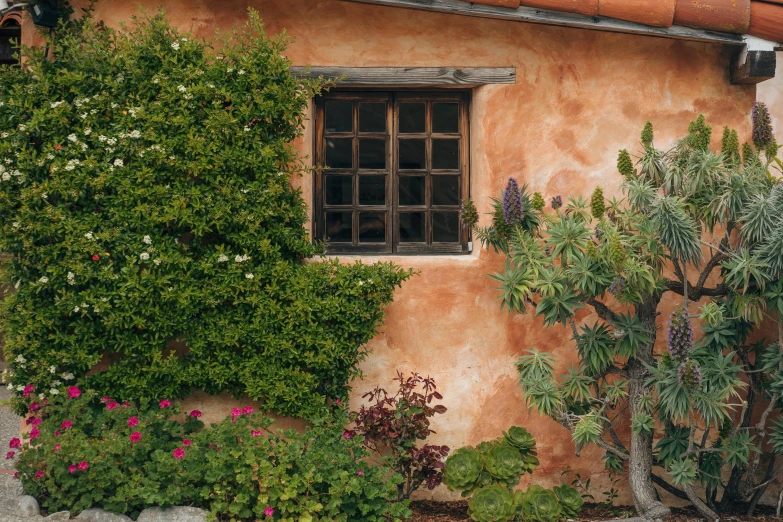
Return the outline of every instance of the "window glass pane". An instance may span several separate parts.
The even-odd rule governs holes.
[[[385,205],[385,190],[386,176],[371,176],[363,175],[359,177],[359,205]]]
[[[326,237],[329,242],[343,242],[352,243],[352,212],[326,212]]]
[[[330,101],[325,103],[325,128],[326,132],[353,132],[353,111],[352,113],[353,102],[349,101]]]
[[[399,103],[399,133],[425,133],[425,103]]]
[[[327,166],[331,168],[352,168],[352,138],[326,138],[326,144],[325,157]]]
[[[426,140],[422,139],[408,139],[404,140],[399,140],[399,168],[402,170],[422,170],[426,168],[425,157],[425,150]]]
[[[386,214],[377,212],[361,212],[359,218],[359,241],[362,243],[381,243],[385,242]]]
[[[386,132],[386,103],[359,103],[359,128],[360,132]]]
[[[432,142],[432,170],[440,169],[459,170],[459,140],[438,140],[434,139]]]
[[[459,176],[454,176],[432,175],[432,205],[459,205]]]
[[[400,242],[425,242],[424,232],[425,226],[425,212],[407,212],[399,214],[400,232]]]
[[[399,182],[399,205],[425,205],[425,176],[401,176],[398,178]]]
[[[352,176],[339,176],[325,175],[325,199],[327,205],[352,205]]]
[[[458,212],[432,212],[433,242],[459,242],[459,219]]]
[[[376,140],[362,139],[359,143],[359,153],[360,169],[386,170],[386,142],[383,140]]]
[[[433,103],[432,111],[433,113],[432,117],[433,133],[459,133],[459,103]]]

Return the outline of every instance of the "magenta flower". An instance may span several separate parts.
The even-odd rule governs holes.
[[[172,454],[175,459],[181,459],[185,456],[185,452],[183,448],[178,448],[174,450]]]
[[[252,407],[248,406],[244,406],[242,409],[242,413],[243,415],[252,414],[254,410]]]
[[[31,422],[32,426],[35,427],[39,426],[42,422],[42,419],[40,418],[34,418]]]
[[[131,416],[127,421],[129,427],[134,427],[138,425],[139,424],[139,420],[138,417],[134,416]]]
[[[142,434],[137,431],[130,434],[130,441],[133,443],[139,442],[142,438]]]
[[[260,430],[252,430],[251,432],[251,436],[256,437],[264,435],[262,434],[264,433]]]
[[[340,399],[336,399],[334,400],[335,404],[339,405],[341,403]]]
[[[39,408],[40,410],[40,404],[37,402],[33,402],[29,407],[29,412],[33,412],[38,410]]]
[[[57,445],[56,443],[54,447],[55,451],[59,451],[61,449],[61,445],[58,443]]]
[[[22,446],[21,441],[20,439],[15,437],[10,440],[9,444],[9,448],[12,449],[21,448]]]
[[[25,422],[26,425],[30,425],[31,424],[35,421],[36,417],[34,416],[30,416],[32,417],[27,418]]]
[[[346,440],[350,440],[353,436],[354,435],[352,431],[346,430],[345,432],[344,430],[343,436]]]
[[[89,465],[87,462],[83,461],[82,461],[77,466],[79,470],[84,471],[88,469]]]
[[[161,402],[160,400],[159,407],[162,408],[167,408],[171,406],[171,402],[168,400],[162,400]]]
[[[74,464],[68,466],[68,472],[72,474],[76,472],[77,468],[78,467]]]
[[[6,456],[6,460],[14,459],[15,453],[14,451],[9,451]]]
[[[235,421],[237,417],[241,416],[242,414],[242,412],[240,408],[233,408],[231,411],[232,422],[233,421]]]
[[[31,385],[28,385],[24,387],[23,392],[23,397],[27,397],[31,395],[35,390],[35,386]]]
[[[40,430],[37,429],[39,428],[33,428],[30,432],[29,437],[30,435],[30,440],[31,442],[36,439],[40,436]]]
[[[111,411],[112,410],[116,409],[119,405],[120,404],[115,401],[111,401],[107,403],[106,408],[106,409]]]
[[[356,474],[358,475],[356,476],[363,476],[364,474],[363,470],[358,470]]]
[[[66,420],[61,424],[60,428],[61,430],[65,430],[70,428],[71,426],[72,428],[73,422],[70,420]]]
[[[55,437],[59,437],[60,436],[60,432],[59,430],[55,430],[54,435]]]
[[[81,396],[81,392],[79,388],[76,386],[72,386],[68,388],[67,389],[67,393],[69,397],[69,398],[73,399],[77,398]]]
[[[14,472],[13,477],[15,479],[19,478],[18,477],[19,472],[17,471],[18,472]]]
[[[191,440],[187,439],[184,439],[182,442],[184,446],[189,447],[191,446]]]
[[[197,409],[190,412],[190,417],[193,418],[200,418],[202,415],[202,413],[198,410]]]
[[[264,515],[268,517],[272,517],[274,515],[275,511],[272,507],[268,506],[264,509]]]
[[[44,477],[44,472],[41,470],[40,470],[36,472],[35,477],[36,479],[40,479]]]
[[[111,400],[112,399],[108,396],[104,396],[101,400],[101,402],[106,403],[110,402]]]

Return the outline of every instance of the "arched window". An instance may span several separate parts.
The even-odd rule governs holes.
[[[18,65],[19,61],[15,56],[18,50],[16,46],[21,38],[21,28],[18,18],[12,15],[9,15],[0,21],[0,64],[5,64]]]

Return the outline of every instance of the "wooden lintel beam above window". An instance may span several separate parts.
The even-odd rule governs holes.
[[[516,84],[516,72],[514,67],[496,68],[482,68],[434,67],[351,67],[313,66],[311,67],[292,67],[293,73],[298,76],[312,78],[337,78],[337,84],[348,86],[442,86],[455,85],[464,86],[494,84]]]
[[[743,49],[733,58],[731,66],[731,84],[757,84],[775,77],[776,69],[776,52],[773,50],[753,50]]]
[[[453,14],[561,26],[663,37],[668,38],[736,45],[744,44],[742,35],[697,29],[682,26],[656,27],[611,18],[553,11],[530,7],[511,8],[467,2],[460,0],[342,0],[344,1]]]

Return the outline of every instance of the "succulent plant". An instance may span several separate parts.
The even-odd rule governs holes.
[[[503,441],[494,443],[486,452],[484,461],[487,471],[500,482],[504,482],[509,486],[514,486],[518,483],[523,471],[523,463],[522,456],[519,450]]]
[[[561,518],[562,512],[560,503],[553,492],[536,485],[531,485],[521,498],[522,502],[521,515],[522,519],[528,522],[555,522]]]
[[[483,468],[483,459],[481,454],[478,450],[471,447],[464,447],[455,451],[447,458],[443,475],[443,481],[450,489],[460,491],[471,490],[479,478]]]
[[[618,155],[617,164],[617,168],[620,173],[627,178],[634,176],[634,171],[633,162],[629,153],[626,149],[622,149]]]
[[[612,282],[609,288],[609,292],[616,297],[622,296],[625,292],[627,288],[627,280],[622,277],[616,277]]]
[[[561,515],[566,518],[571,519],[577,518],[580,512],[584,501],[582,497],[576,489],[566,484],[561,485],[553,488],[553,492],[560,503],[561,511]]]
[[[516,426],[512,426],[507,432],[503,431],[505,442],[519,450],[520,452],[524,453],[535,449],[536,443],[531,433],[525,428]]]
[[[593,218],[600,219],[603,215],[606,209],[603,191],[601,187],[596,187],[591,197],[591,211]]]
[[[507,522],[513,519],[516,513],[514,497],[509,489],[500,485],[491,485],[477,491],[474,496],[470,499],[468,506],[468,513],[472,520],[476,522]]]

